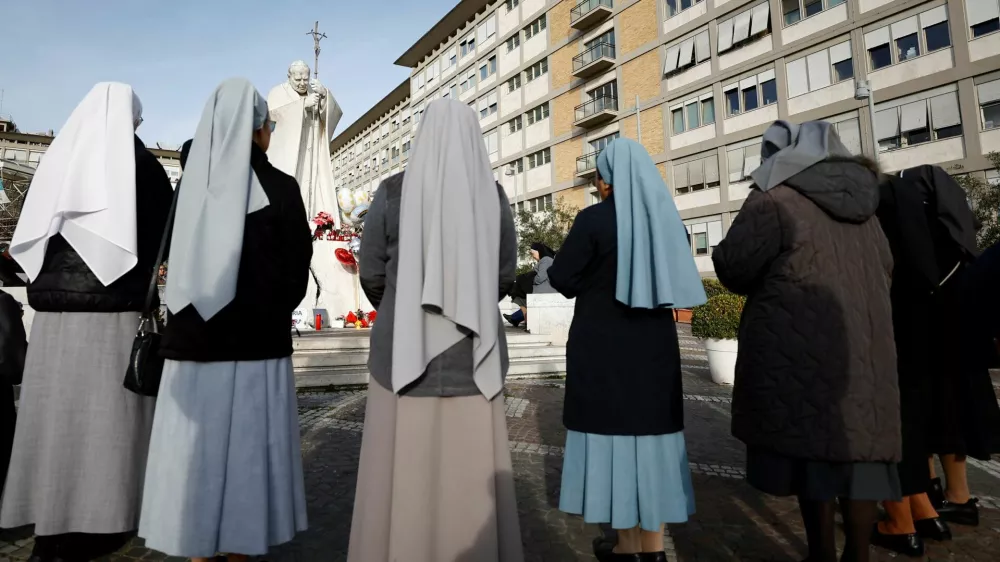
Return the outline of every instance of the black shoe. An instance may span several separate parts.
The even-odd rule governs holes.
[[[601,536],[594,539],[592,543],[595,557],[601,562],[660,562],[655,558],[643,558],[644,555],[639,553],[627,554],[621,554],[612,552],[617,543],[606,537]],[[659,553],[653,553],[654,556]],[[662,560],[665,562],[665,556]]]
[[[520,324],[521,322],[513,320],[512,315],[508,314],[503,314],[504,319],[508,321],[513,327],[517,328]]]
[[[979,521],[978,498],[971,498],[968,502],[961,504],[953,503],[947,500],[943,501],[941,506],[936,508],[941,519],[948,522],[961,525],[972,526],[979,526]]]
[[[640,560],[643,562],[668,562],[664,551],[659,552],[651,553],[644,553],[640,554]]]
[[[935,478],[931,480],[931,486],[927,493],[932,505],[936,510],[940,508],[944,501],[944,495],[942,483],[940,478]]]
[[[911,557],[920,557],[924,555],[925,549],[924,542],[917,533],[900,535],[890,535],[881,533],[876,524],[873,530],[871,541],[873,545]]]
[[[27,562],[53,562],[55,561],[54,557],[46,557],[35,555],[31,555],[27,560]]]
[[[939,517],[930,519],[916,520],[914,523],[917,533],[921,538],[930,540],[941,541],[947,541],[952,539],[952,535],[950,529],[945,521]]]

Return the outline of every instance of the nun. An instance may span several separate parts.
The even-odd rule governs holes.
[[[307,218],[296,180],[270,165],[266,153],[273,126],[265,101],[246,79],[231,79],[222,83],[207,101],[193,141],[180,188],[172,234],[170,268],[165,293],[169,319],[160,349],[165,362],[153,427],[139,533],[149,548],[198,561],[228,552],[230,561],[246,560],[248,555],[265,555],[271,546],[288,542],[307,525],[296,398],[292,366],[291,314],[305,294],[312,247]]]
[[[616,139],[599,154],[597,186],[602,202],[580,212],[547,274],[553,288],[577,302],[567,345],[567,371],[563,418],[567,433],[559,507],[562,511],[583,516],[585,523],[608,523],[618,531],[617,542],[598,537],[594,542],[594,552],[600,561],[666,561],[663,539],[665,523],[683,523],[696,510],[685,445],[680,351],[672,308],[696,307],[707,300],[677,209],[652,159],[640,143],[627,139]]]
[[[33,524],[37,537],[32,555],[39,560],[77,560],[91,543],[81,532],[98,542],[137,528],[144,471],[155,400],[126,391],[123,382],[147,289],[157,269],[156,257],[166,224],[173,191],[164,169],[134,133],[141,121],[142,105],[130,86],[119,83],[102,83],[95,85],[66,121],[35,172],[9,251],[31,281],[27,290],[29,305],[36,311],[24,373],[12,458],[0,513],[0,527],[9,528]]]
[[[348,557],[349,562],[460,562],[522,562],[523,557],[502,392],[509,360],[498,303],[509,291],[515,279],[516,247],[512,213],[503,189],[495,182],[476,113],[463,103],[442,99],[429,104],[421,122],[407,171],[383,180],[368,211],[360,255],[360,279],[364,291],[379,314],[372,333],[369,366],[372,378],[369,386]]]

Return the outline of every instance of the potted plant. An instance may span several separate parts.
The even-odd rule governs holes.
[[[727,291],[717,279],[713,278],[703,278],[702,281],[707,299],[715,295]],[[692,309],[674,309],[674,316],[675,322],[689,324],[692,322]]]
[[[745,298],[723,290],[717,294],[711,295],[705,305],[694,308],[692,318],[692,336],[704,339],[708,356],[709,368],[712,380],[718,384],[733,384],[735,377],[735,369],[738,350],[738,331]]]

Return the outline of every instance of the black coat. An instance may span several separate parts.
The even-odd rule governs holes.
[[[616,300],[617,266],[617,229],[615,201],[611,198],[580,212],[548,273],[551,285],[566,297],[577,299],[567,346],[567,373],[563,420],[567,430],[608,435],[656,435],[674,433],[683,430],[683,404],[679,345],[672,309],[633,309]]]
[[[60,234],[49,239],[40,274],[27,286],[28,302],[34,310],[41,312],[90,312],[111,313],[141,310],[152,278],[159,266],[155,262],[166,224],[173,195],[173,190],[163,167],[136,136],[135,142],[136,194],[136,218],[138,261],[134,268],[108,286],[102,284],[78,254]]]
[[[765,192],[754,189],[712,257],[719,280],[730,290],[748,296],[739,327],[739,350],[732,406],[732,434],[752,448],[788,457],[829,462],[896,462],[901,456],[898,388],[889,291],[892,261],[888,245],[874,215],[879,201],[876,174],[858,162],[825,160]]]
[[[976,258],[974,219],[961,188],[941,167],[922,166],[904,171],[902,177],[888,177],[881,186],[878,218],[892,250],[894,261],[891,295],[899,381],[903,447],[903,458],[899,468],[904,495],[925,492],[929,479],[929,470],[926,460],[931,453],[967,453],[966,437],[962,432],[961,409],[976,402],[964,404],[961,396],[962,332],[959,317],[964,279],[968,265]],[[991,398],[992,408],[996,409],[995,399]],[[970,435],[975,443],[980,438]]]
[[[22,310],[20,304],[10,295],[0,291],[0,497],[2,495],[13,444],[16,416],[16,412],[14,404],[13,385],[20,384],[23,371],[27,345],[25,330],[22,320]]]
[[[263,151],[254,144],[251,153],[251,163],[270,204],[263,209],[247,215],[235,298],[206,323],[191,305],[177,313],[169,315],[161,347],[161,356],[172,360],[205,362],[218,361],[251,361],[289,357],[292,353],[291,324],[292,314],[305,297],[312,254],[312,237],[297,181],[271,165]]]

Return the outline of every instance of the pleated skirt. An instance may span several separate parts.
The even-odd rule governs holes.
[[[290,541],[308,527],[296,398],[291,358],[261,361],[203,363],[166,361],[152,433],[139,532],[148,547],[176,557],[211,557],[218,553],[265,555],[270,547]]]
[[[134,530],[138,525],[143,476],[156,400],[129,392],[122,385],[138,323],[138,313],[71,313],[39,312],[35,315],[27,354],[11,461],[0,511],[0,527],[11,528],[34,523],[37,536],[76,532],[109,534]]]
[[[348,562],[466,562],[524,562],[502,394],[489,402],[483,396],[453,397],[399,397],[373,380],[369,385],[365,420],[348,555]]]
[[[747,482],[760,491],[777,496],[797,496],[803,499],[815,501],[831,501],[838,498],[854,500],[881,501],[885,500],[898,501],[902,499],[903,491],[896,464],[876,462],[846,462],[840,463],[794,458],[755,448],[749,448],[747,454]]]
[[[623,436],[601,435],[567,431],[559,509],[570,514],[582,515],[586,523],[609,523],[615,529],[630,529],[640,525],[643,530],[654,532],[660,530],[661,524],[686,522],[695,511],[695,502],[683,432],[650,436]]]

